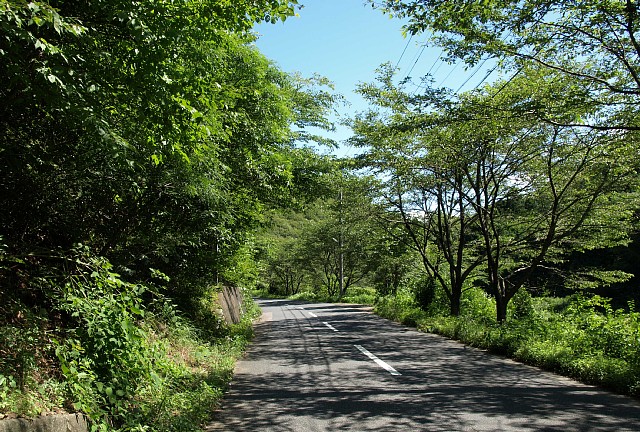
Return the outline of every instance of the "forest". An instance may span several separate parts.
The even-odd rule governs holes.
[[[82,411],[95,431],[198,430],[209,418],[233,372],[233,364],[251,338],[251,320],[259,314],[250,295],[272,296],[373,304],[378,314],[627,394],[640,396],[640,233],[638,183],[640,136],[640,12],[634,0],[544,1],[504,1],[366,0],[380,12],[407,20],[407,34],[428,34],[449,56],[473,66],[491,58],[504,77],[462,93],[436,87],[430,76],[423,77],[418,91],[389,64],[380,65],[373,82],[363,81],[358,90],[370,107],[348,119],[358,156],[340,159],[320,150],[337,146],[322,133],[333,129],[332,114],[341,100],[328,78],[285,73],[256,49],[255,24],[284,21],[301,8],[297,0],[154,0],[150,1],[90,0],[84,2],[0,0],[0,343],[0,416]],[[238,286],[246,293],[245,320],[232,326],[223,321],[214,299],[223,286]]]

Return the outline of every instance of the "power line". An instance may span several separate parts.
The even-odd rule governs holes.
[[[478,89],[482,83],[484,83],[487,78],[496,70],[498,66],[497,65],[495,66],[489,70],[487,72],[481,81],[474,87],[474,91]]]
[[[438,86],[439,87],[441,87],[444,83],[451,75],[457,68],[460,64],[460,62],[459,62],[454,65],[454,66],[445,77],[444,80],[443,78]]]
[[[417,63],[422,55],[426,48],[426,45],[423,45],[421,50],[415,61],[407,74],[407,76],[408,78],[415,67]]]
[[[434,75],[438,71],[444,62],[442,60],[442,50],[440,54],[437,58],[427,72],[426,76],[427,75],[430,75],[432,71],[436,64],[440,63],[434,72]]]
[[[408,78],[415,67],[425,50],[427,45],[428,35],[427,35],[423,41],[421,45],[423,46],[415,58],[411,67],[409,71],[406,75]]]
[[[407,49],[413,38],[413,34],[412,33],[400,56],[395,66],[394,70],[398,68],[400,62],[404,56],[405,53]]]
[[[471,74],[458,88],[455,92],[456,93],[457,93],[475,76],[488,60],[488,58],[485,58],[482,62],[477,65],[475,69]],[[488,73],[483,79],[480,84],[488,77]]]
[[[523,70],[523,67],[520,67],[509,79],[509,80],[502,85],[498,90],[498,91],[493,94],[491,98],[492,99],[494,98],[506,88]]]

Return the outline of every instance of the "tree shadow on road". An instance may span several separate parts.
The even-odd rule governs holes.
[[[245,362],[240,365],[230,391],[216,420],[207,430],[248,431],[349,430],[388,431],[422,430],[619,431],[640,429],[640,405],[632,399],[608,393],[586,385],[474,349],[438,336],[416,332],[371,315],[354,317],[352,313],[330,315],[331,324],[340,331],[334,333],[322,323],[328,316],[311,318],[293,309],[277,322],[263,322],[256,327],[256,339]],[[354,344],[362,345],[398,370],[402,375],[392,376],[358,351]],[[270,362],[274,369],[268,374],[259,373],[256,360]]]

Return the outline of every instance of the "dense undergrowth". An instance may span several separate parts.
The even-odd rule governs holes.
[[[427,307],[421,308],[411,293],[402,291],[396,296],[380,297],[376,303],[375,310],[379,315],[425,331],[435,333],[533,365],[628,395],[640,396],[640,315],[632,304],[625,310],[612,308],[610,299],[598,296],[575,295],[563,298],[543,297],[533,298],[523,289],[511,302],[508,321],[502,325],[495,322],[495,302],[478,288],[465,292],[461,315],[457,317],[447,316],[444,299],[435,298]]]
[[[127,283],[114,273],[106,261],[96,260],[87,264],[94,271],[81,273],[71,278],[61,287],[51,287],[48,300],[51,306],[48,310],[33,308],[15,298],[2,306],[3,323],[0,332],[0,413],[28,416],[57,412],[83,412],[89,417],[92,430],[143,431],[196,431],[208,420],[232,376],[234,364],[252,335],[251,319],[259,312],[257,306],[249,298],[245,303],[245,316],[241,323],[229,326],[221,319],[214,302],[203,303],[200,313],[207,318],[198,322],[183,316],[173,304],[153,287]],[[210,287],[212,296],[218,288]]]

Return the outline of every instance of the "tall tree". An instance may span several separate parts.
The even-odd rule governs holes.
[[[557,99],[558,111],[537,112],[544,121],[560,126],[578,125],[607,130],[640,130],[638,99],[640,95],[640,45],[638,41],[640,26],[639,6],[636,0],[588,1],[501,0],[448,2],[437,0],[368,0],[371,4],[395,15],[408,19],[407,31],[411,33],[431,32],[435,43],[445,48],[449,59],[462,59],[472,65],[491,57],[503,61],[503,65],[519,74],[523,65],[534,63],[553,74],[560,74],[588,90],[588,103],[598,108],[591,116],[566,121],[562,116],[564,99]]]
[[[416,98],[404,92],[393,83],[393,70],[387,66],[380,70],[379,86],[362,85],[359,90],[375,108],[354,120],[353,128],[356,133],[354,143],[367,149],[361,158],[361,163],[383,179],[381,192],[384,200],[382,204],[393,218],[389,223],[403,226],[411,241],[411,246],[421,257],[425,272],[439,283],[449,300],[451,315],[459,315],[461,298],[467,280],[482,262],[482,253],[473,256],[472,251],[478,251],[469,235],[477,221],[471,205],[465,198],[464,172],[459,163],[459,157],[466,161],[464,151],[458,151],[457,125],[444,122],[432,113],[424,115],[419,112],[431,102],[435,103],[444,96],[443,92],[434,90],[427,96]]]
[[[436,278],[448,293],[455,314],[454,304],[466,278],[483,264],[490,290],[496,300],[498,321],[505,321],[508,302],[540,266],[555,266],[569,251],[625,244],[627,238],[635,166],[630,148],[638,140],[633,131],[615,132],[554,125],[541,121],[536,111],[553,105],[553,101],[580,92],[568,77],[537,68],[525,68],[507,90],[503,82],[445,101],[434,91],[412,97],[398,91],[390,79],[392,71],[387,71],[381,88],[365,88],[376,104],[385,108],[387,114],[368,114],[355,120],[359,143],[367,145],[366,163],[383,173],[392,194],[386,193],[388,205],[397,210],[423,258],[426,270]],[[566,119],[591,116],[596,108],[574,104],[562,114]]]
[[[296,1],[157,1],[142,3],[115,0],[79,2],[22,2],[0,1],[0,68],[2,104],[0,108],[0,204],[3,208],[0,233],[11,256],[28,259],[36,266],[62,267],[60,260],[82,242],[93,254],[107,257],[125,277],[138,281],[150,277],[149,268],[160,269],[172,278],[171,287],[184,299],[194,298],[188,291],[222,270],[242,244],[247,231],[260,221],[263,205],[289,205],[299,199],[299,194],[314,187],[316,174],[323,164],[295,143],[309,125],[329,126],[324,119],[334,100],[320,78],[303,79],[282,73],[252,46],[249,31],[253,22],[291,16]]]

